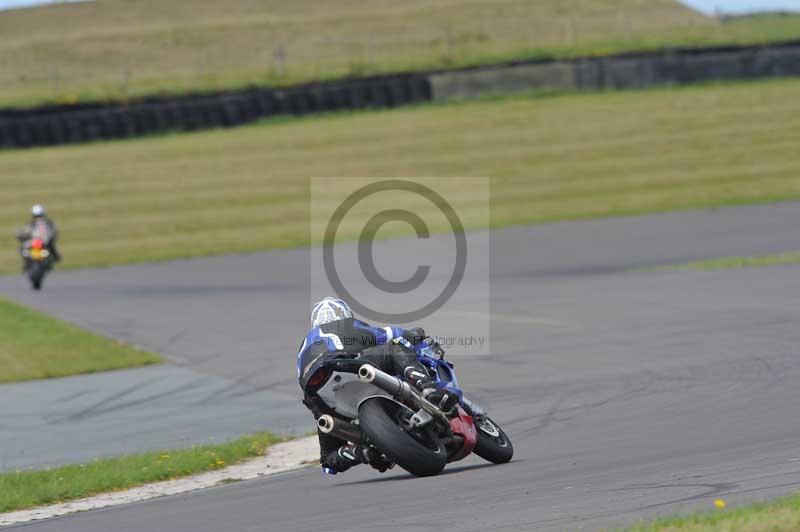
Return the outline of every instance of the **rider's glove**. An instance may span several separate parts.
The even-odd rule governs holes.
[[[413,345],[416,345],[424,340],[426,336],[424,329],[420,327],[415,327],[404,331],[402,337]]]

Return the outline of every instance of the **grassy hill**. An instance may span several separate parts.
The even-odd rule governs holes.
[[[26,218],[31,203],[45,202],[61,227],[64,267],[113,264],[300,245],[309,241],[309,178],[331,176],[371,177],[468,176],[492,178],[491,221],[494,226],[800,198],[800,166],[796,139],[800,137],[800,80],[786,80],[718,86],[570,95],[544,99],[531,96],[315,117],[262,123],[240,128],[76,146],[0,152],[0,273],[19,271],[12,229]],[[447,196],[470,228],[485,222],[485,205],[472,205],[472,191],[457,178],[447,180]],[[347,235],[358,236],[355,223]]]
[[[671,0],[345,0],[142,0],[99,0],[90,3],[64,4],[0,13],[0,105],[63,102],[106,97],[119,98],[162,92],[235,87],[253,83],[284,84],[297,81],[402,70],[471,65],[517,58],[595,54],[683,45],[767,41],[800,36],[800,17],[761,17],[723,22],[702,16]]]

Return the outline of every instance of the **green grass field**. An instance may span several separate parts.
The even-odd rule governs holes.
[[[195,446],[189,449],[156,452],[105,459],[99,459],[88,463],[35,471],[25,470],[0,474],[0,513],[42,505],[78,499],[96,494],[130,488],[147,483],[172,479],[221,468],[254,457],[263,455],[268,447],[282,439],[268,433],[258,433],[218,445]]]
[[[162,92],[239,87],[248,84],[275,84],[387,72],[485,64],[503,60],[543,57],[569,57],[678,46],[768,42],[800,37],[800,16],[744,18],[725,22],[703,16],[672,0],[410,0],[404,2],[337,0],[230,0],[222,3],[214,0],[100,0],[96,2],[56,5],[0,13],[0,87],[0,106],[106,98],[119,99]]]
[[[31,203],[45,202],[62,230],[63,267],[96,266],[302,245],[309,239],[309,177],[479,176],[491,178],[491,224],[496,226],[796,199],[800,197],[800,167],[796,139],[800,137],[800,80],[643,91],[571,95],[549,98],[531,96],[329,116],[257,124],[241,128],[77,146],[0,152],[0,228],[0,273],[19,271],[12,229],[25,220]],[[465,215],[467,227],[485,224],[485,205],[473,205],[470,191],[453,178],[445,181],[448,199]],[[357,237],[354,227],[342,236]]]
[[[0,299],[0,383],[56,377],[110,370],[156,363],[161,360],[157,356],[81,330],[71,325],[17,305]]]
[[[703,513],[688,517],[680,517],[664,519],[632,527],[628,532],[734,532],[738,531],[757,532],[795,532],[800,529],[800,495],[794,495],[775,502],[751,505],[740,508],[719,510],[708,513]]]

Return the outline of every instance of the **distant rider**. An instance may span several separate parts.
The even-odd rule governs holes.
[[[353,318],[353,312],[343,300],[327,297],[314,305],[311,315],[311,330],[303,341],[297,357],[298,378],[304,393],[304,405],[318,418],[324,414],[333,414],[330,409],[308,385],[316,370],[327,362],[340,358],[355,358],[369,363],[386,372],[402,378],[420,390],[422,395],[445,410],[450,410],[455,404],[456,398],[436,386],[412,350],[390,341],[400,337],[415,345],[426,338],[423,328],[402,329],[397,327],[375,327]],[[332,474],[345,471],[353,466],[361,463],[368,464],[382,472],[394,465],[386,457],[377,453],[373,449],[357,445],[318,431],[320,447],[320,462],[325,473]]]
[[[17,239],[20,243],[20,254],[28,242],[34,239],[41,239],[56,262],[61,261],[61,256],[56,247],[56,242],[58,235],[57,229],[54,223],[48,216],[46,210],[43,205],[37,204],[32,206],[31,211],[31,219],[30,223],[20,229],[17,233]],[[26,264],[23,256],[23,272]]]

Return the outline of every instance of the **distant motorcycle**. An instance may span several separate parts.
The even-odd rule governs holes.
[[[307,383],[336,414],[319,416],[318,423],[320,431],[354,443],[372,446],[402,468],[417,476],[430,476],[439,474],[447,463],[463,459],[473,452],[488,461],[499,464],[509,462],[513,455],[513,446],[507,435],[483,410],[464,395],[458,384],[452,363],[444,359],[444,352],[437,343],[426,341],[414,346],[400,338],[398,342],[415,351],[419,361],[427,367],[438,386],[457,396],[460,400],[454,411],[446,413],[424,398],[413,386],[367,363],[354,359],[336,359],[318,368]]]
[[[41,228],[32,234],[28,231],[22,230],[17,234],[22,243],[21,248],[21,253],[24,263],[25,274],[29,279],[34,290],[40,290],[42,286],[44,278],[48,272],[53,266],[55,261],[49,249],[50,240],[52,237],[47,230]]]

